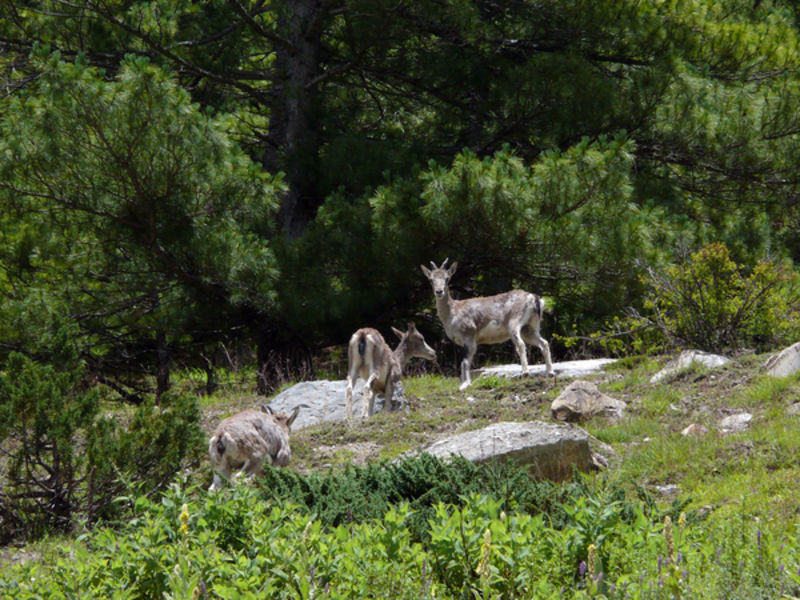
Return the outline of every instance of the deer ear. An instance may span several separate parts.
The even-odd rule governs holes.
[[[402,339],[402,338],[405,334],[405,332],[403,332],[396,328],[392,326],[391,328],[394,333],[400,338]]]
[[[458,264],[458,263],[456,260],[451,266],[448,271],[448,275],[452,277],[452,276],[456,271]]]
[[[431,271],[424,266],[425,265],[420,265],[420,267],[425,276],[430,279],[431,275]]]

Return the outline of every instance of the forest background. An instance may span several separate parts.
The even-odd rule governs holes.
[[[800,125],[800,34],[796,4],[782,1],[644,0],[539,1],[219,0],[0,0],[0,371],[0,439],[26,440],[25,452],[7,451],[10,482],[40,481],[50,518],[68,523],[79,505],[91,521],[103,515],[123,473],[165,485],[178,456],[197,443],[196,406],[170,395],[170,371],[178,366],[203,369],[212,390],[216,369],[252,360],[261,394],[291,379],[311,377],[324,348],[343,344],[357,327],[370,325],[383,331],[413,318],[432,344],[449,351],[420,265],[449,258],[459,262],[452,293],[461,298],[522,287],[548,298],[544,330],[558,360],[572,355],[641,353],[685,345],[720,351],[765,350],[797,339]],[[98,419],[101,399],[142,407],[126,430]],[[20,495],[6,519],[4,535],[16,536],[10,519],[30,497]],[[79,429],[86,451],[79,453],[53,438],[71,439]],[[175,412],[153,410],[154,399]]]

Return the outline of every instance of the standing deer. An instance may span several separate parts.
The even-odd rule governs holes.
[[[425,341],[422,334],[418,332],[414,323],[409,323],[408,330],[404,332],[392,327],[393,332],[401,339],[397,347],[393,352],[380,333],[373,328],[361,328],[351,336],[348,348],[348,374],[346,392],[346,409],[348,421],[352,419],[352,404],[353,388],[359,376],[366,381],[363,394],[362,419],[373,415],[375,393],[384,392],[384,410],[392,405],[392,396],[395,384],[400,380],[406,365],[411,358],[417,357],[429,360],[435,360],[435,352]]]
[[[458,267],[456,261],[446,270],[446,259],[439,268],[432,260],[432,271],[421,264],[421,269],[431,283],[436,301],[438,315],[449,338],[457,344],[465,347],[466,355],[461,364],[461,391],[471,385],[470,369],[478,344],[492,344],[501,343],[511,339],[519,357],[523,374],[528,373],[527,344],[535,344],[543,352],[548,376],[553,373],[549,344],[539,333],[545,301],[538,295],[521,290],[514,290],[488,297],[479,297],[462,300],[451,299],[448,283]]]

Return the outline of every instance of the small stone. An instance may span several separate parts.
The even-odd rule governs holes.
[[[749,426],[749,424],[753,417],[753,415],[749,413],[739,413],[723,418],[718,425],[718,429],[724,434],[735,433],[745,431]]]
[[[697,424],[693,423],[685,428],[681,431],[681,435],[686,436],[691,436],[700,437],[708,433],[708,429],[702,425]]]

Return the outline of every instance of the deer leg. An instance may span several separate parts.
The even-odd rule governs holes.
[[[471,376],[470,371],[472,362],[477,349],[477,342],[469,342],[464,345],[467,353],[466,357],[462,360],[461,367],[461,384],[459,388],[462,391],[471,385]]]
[[[348,421],[352,421],[352,406],[353,390],[355,382],[355,376],[351,374],[348,374],[347,384],[346,389],[346,416]]]
[[[387,381],[385,385],[384,394],[384,411],[393,411],[397,409],[394,404],[393,399],[394,384],[390,377]]]
[[[231,470],[227,464],[221,464],[217,470],[216,467],[213,476],[213,482],[208,491],[214,491],[222,488],[225,482],[226,481],[230,481],[231,475]]]
[[[241,472],[247,474],[248,476],[253,477],[261,474],[266,455],[262,453],[257,453],[250,457],[243,467]]]
[[[365,385],[364,390],[362,414],[362,418],[367,418],[373,414],[374,410],[375,391],[373,387],[377,380],[377,375],[373,373],[369,377]]]
[[[530,327],[528,335],[525,336],[527,342],[538,347],[542,351],[546,366],[546,375],[553,375],[553,370],[550,351],[548,342],[542,337],[537,329],[531,328]]]
[[[511,332],[511,338],[519,358],[523,375],[527,374],[528,370],[527,349],[525,342],[522,338],[520,331],[516,330]]]

